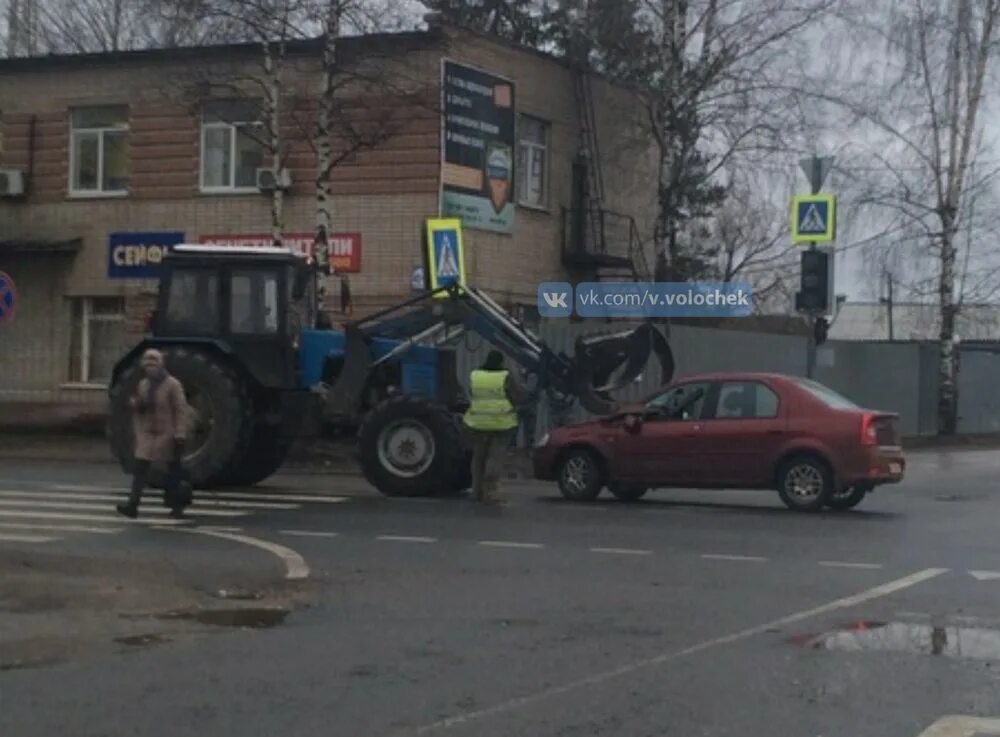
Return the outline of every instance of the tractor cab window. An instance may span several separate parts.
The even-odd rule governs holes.
[[[278,294],[278,278],[274,272],[255,271],[238,271],[233,273],[231,283],[230,333],[247,335],[276,334],[279,329]]]
[[[218,295],[219,291],[219,276],[213,271],[202,269],[181,270],[177,269],[171,275],[166,316],[169,331],[175,334],[216,336],[220,331],[220,321]]]

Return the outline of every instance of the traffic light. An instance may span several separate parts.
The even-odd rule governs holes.
[[[815,250],[806,250],[801,253],[801,267],[800,290],[796,295],[795,306],[798,311],[812,312],[819,314],[826,313],[830,307],[830,295],[832,283],[832,272],[830,255],[827,251]]]

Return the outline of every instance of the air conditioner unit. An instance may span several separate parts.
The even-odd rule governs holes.
[[[283,168],[277,171],[273,168],[258,168],[256,171],[256,184],[258,189],[264,192],[272,191],[276,189],[288,189],[291,184],[291,179],[289,171]]]
[[[6,169],[0,168],[0,197],[16,197],[25,194],[25,181],[24,174],[21,170],[15,169]]]

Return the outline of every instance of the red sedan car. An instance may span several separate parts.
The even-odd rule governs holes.
[[[784,504],[795,511],[853,508],[878,485],[898,482],[903,478],[905,462],[896,428],[897,414],[863,409],[820,383],[799,377],[759,373],[728,373],[691,376],[665,387],[647,400],[611,417],[558,428],[542,439],[534,451],[535,478],[558,481],[563,496],[576,500],[594,500],[606,485],[617,498],[631,502],[656,487],[776,489]]]

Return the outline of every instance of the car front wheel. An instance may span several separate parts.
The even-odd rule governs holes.
[[[597,457],[590,451],[583,449],[575,449],[567,453],[562,459],[559,465],[558,482],[560,491],[565,498],[575,501],[590,501],[596,499],[602,489],[602,473]]]
[[[818,511],[829,502],[833,493],[833,476],[827,464],[815,456],[803,455],[794,457],[783,463],[778,474],[778,493],[784,504],[791,510],[806,512]]]

